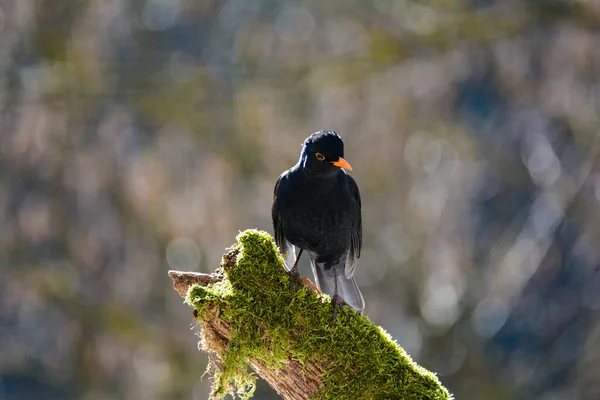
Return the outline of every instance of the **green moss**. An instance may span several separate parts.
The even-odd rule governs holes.
[[[222,362],[222,371],[215,375],[214,397],[236,392],[242,399],[252,396],[255,376],[248,372],[247,361],[251,359],[262,360],[268,367],[276,369],[291,356],[302,364],[309,361],[328,362],[327,370],[322,379],[323,384],[316,397],[320,399],[450,399],[449,395],[434,374],[415,364],[385,331],[346,306],[346,311],[354,315],[349,319],[339,312],[336,321],[332,321],[332,309],[329,296],[318,295],[307,289],[289,291],[289,282],[281,256],[268,233],[250,230],[239,234],[231,254],[237,254],[235,266],[223,264],[224,281],[207,287],[193,286],[189,291],[186,301],[197,310],[201,318],[211,318],[211,304],[216,304],[222,319],[231,325],[232,331],[229,346]]]

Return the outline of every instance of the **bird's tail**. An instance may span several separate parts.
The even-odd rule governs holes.
[[[343,264],[337,267],[338,295],[348,304],[361,313],[363,312],[365,305],[363,297],[359,289],[353,276],[349,278],[345,277]],[[335,281],[334,268],[325,269],[325,264],[317,263],[311,258],[311,265],[316,283],[320,290],[324,293],[333,296],[335,292]]]

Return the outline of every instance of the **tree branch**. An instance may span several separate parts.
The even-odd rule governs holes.
[[[228,393],[247,398],[252,396],[255,377],[247,369],[248,365],[285,399],[421,399],[440,400],[451,398],[435,375],[413,363],[409,356],[380,328],[347,306],[348,319],[340,312],[334,322],[330,298],[320,293],[313,283],[303,277],[301,287],[291,290],[283,262],[268,233],[249,230],[238,235],[238,243],[223,258],[222,266],[213,274],[173,271],[169,271],[175,289],[194,309],[194,315],[202,327],[201,348],[209,354],[209,372],[214,378],[211,398],[221,398]]]

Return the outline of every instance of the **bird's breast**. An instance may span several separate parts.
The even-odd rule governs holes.
[[[339,184],[322,185],[316,184],[307,184],[296,188],[292,195],[280,199],[280,206],[285,222],[283,227],[286,238],[296,246],[324,256],[338,257],[348,251],[350,240],[350,226],[351,206],[349,196]]]

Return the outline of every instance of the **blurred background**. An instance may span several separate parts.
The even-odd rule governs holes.
[[[270,210],[274,183],[279,174],[297,161],[303,139],[314,130],[333,129],[342,134],[363,200],[364,248],[356,276],[367,302],[366,315],[389,331],[417,362],[436,373],[457,399],[600,399],[600,133],[600,2],[593,0],[375,0],[299,0],[0,0],[0,399],[207,399],[211,380],[203,374],[208,358],[198,350],[191,312],[171,287],[168,268],[212,272],[240,229],[255,228],[271,231]],[[278,399],[266,384],[260,383],[255,399]]]

